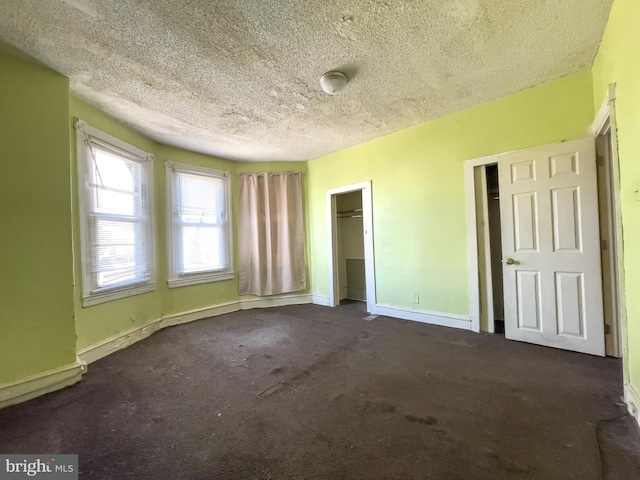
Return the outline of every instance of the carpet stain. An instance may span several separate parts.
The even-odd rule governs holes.
[[[259,311],[244,311],[166,329],[138,343],[92,363],[89,373],[76,385],[0,411],[0,451],[66,451],[80,454],[80,479],[170,478],[203,479],[358,479],[589,480],[599,478],[597,438],[602,458],[603,480],[640,478],[637,423],[616,400],[620,393],[621,365],[619,359],[597,358],[451,329],[381,317],[363,324],[361,313],[310,305],[275,308],[271,320],[254,317]],[[254,342],[246,332],[268,332],[271,324],[290,335],[281,342]],[[450,344],[459,340],[478,345],[475,349]],[[535,422],[522,412],[535,413]],[[469,401],[469,391],[474,392],[473,406]],[[535,410],[527,399],[536,399]],[[360,337],[366,329],[370,338]]]
[[[514,461],[505,458],[495,452],[490,452],[487,456],[497,461],[498,465],[503,469],[509,472],[514,473],[528,473],[529,471],[528,467],[521,465]]]
[[[257,398],[266,397],[276,392],[281,389],[284,385],[283,381],[278,383],[274,384],[262,391],[256,395]]]
[[[427,425],[432,425],[437,423],[437,419],[435,417],[429,416],[425,417],[421,417],[409,414],[408,414],[404,416],[405,420],[409,421],[409,422],[422,424]]]
[[[330,445],[334,442],[333,441],[330,437],[326,435],[321,432],[320,432],[316,434],[315,438],[319,441],[328,444],[326,445]]]
[[[382,414],[394,413],[398,409],[396,409],[395,405],[383,401],[381,402],[375,402],[367,401],[364,406],[364,410]]]

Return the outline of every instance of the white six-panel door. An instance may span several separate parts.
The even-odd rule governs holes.
[[[505,316],[505,333],[507,338],[575,351],[603,356],[605,351],[601,277],[595,146],[592,138],[550,145],[500,156],[498,160],[502,233]]]

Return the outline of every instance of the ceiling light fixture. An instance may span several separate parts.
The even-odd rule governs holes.
[[[343,72],[337,71],[330,71],[325,73],[324,73],[320,79],[320,83],[323,90],[326,94],[333,95],[342,90],[347,84],[349,80],[347,76]]]

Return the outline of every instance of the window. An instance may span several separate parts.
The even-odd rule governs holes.
[[[230,208],[230,173],[201,167],[166,162],[167,180],[169,247],[169,274],[168,285],[170,288],[235,278],[232,263]]]
[[[83,284],[83,307],[154,290],[155,278],[153,245],[152,198],[152,174],[153,156],[87,125],[82,120],[76,120],[78,155],[79,193],[81,212],[81,237]]]

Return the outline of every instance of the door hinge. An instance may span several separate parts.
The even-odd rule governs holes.
[[[608,249],[608,244],[607,240],[602,239],[601,242],[601,250],[603,250],[603,251]]]
[[[611,326],[609,324],[605,324],[604,329],[604,331],[605,335],[609,335],[611,332]]]
[[[598,167],[603,167],[605,164],[605,158],[602,156],[597,156],[596,159],[596,163]]]

